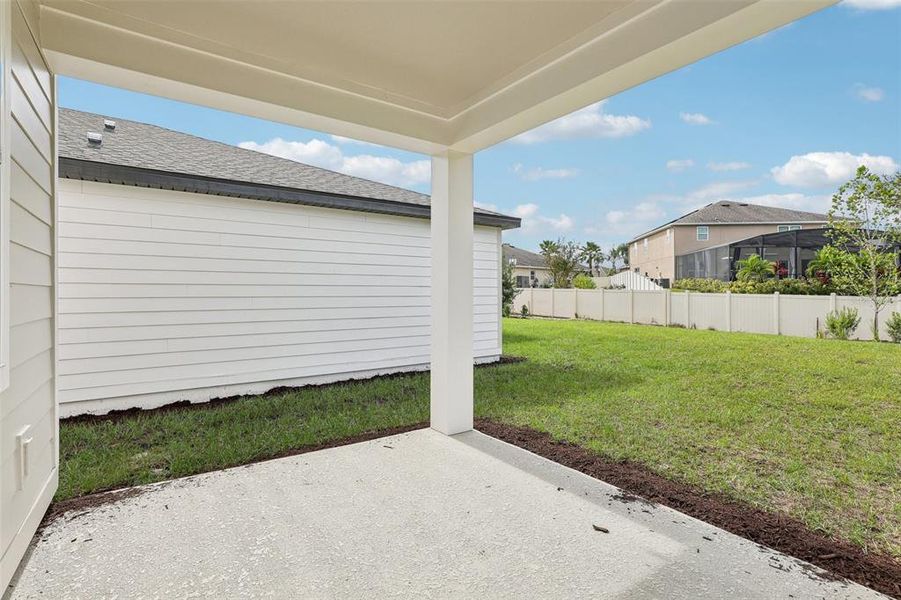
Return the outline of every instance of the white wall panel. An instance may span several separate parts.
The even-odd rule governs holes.
[[[430,299],[430,234],[427,220],[69,180],[61,180],[60,186],[60,234],[59,377],[63,413],[95,412],[132,405],[153,406],[183,398],[198,401],[221,395],[224,386],[255,386],[267,382],[334,380],[357,374],[421,368],[428,362]],[[500,355],[499,302],[499,236],[496,228],[476,227],[474,249],[474,347],[477,358]]]

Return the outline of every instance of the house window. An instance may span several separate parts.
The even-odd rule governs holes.
[[[516,275],[516,288],[526,288],[531,287],[530,280],[528,276],[520,275]]]
[[[697,241],[709,241],[709,226],[697,226],[696,231],[696,237]]]
[[[801,225],[778,225],[777,230],[777,232],[784,232],[796,230],[800,230],[801,229]]]

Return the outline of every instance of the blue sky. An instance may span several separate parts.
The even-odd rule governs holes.
[[[728,199],[825,212],[832,192],[861,163],[883,173],[897,170],[901,161],[901,0],[850,0],[625,92],[475,155],[475,197],[477,204],[523,217],[523,228],[505,233],[505,241],[533,250],[541,239],[564,237],[581,242],[592,240],[608,247],[713,201]],[[428,193],[429,167],[427,157],[247,117],[61,77],[60,102],[63,106],[151,123]]]

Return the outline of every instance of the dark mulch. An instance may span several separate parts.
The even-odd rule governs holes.
[[[591,451],[567,442],[555,441],[549,434],[478,418],[476,428],[482,432],[621,488],[630,495],[623,499],[643,500],[665,505],[752,541],[814,564],[837,577],[851,580],[897,598],[901,598],[901,564],[888,555],[867,553],[850,542],[832,539],[787,516],[758,509],[717,494],[708,493],[665,478],[634,462],[609,460]]]
[[[353,385],[363,382],[384,379],[393,379],[417,376],[430,371],[427,370],[391,373],[362,379],[350,379],[328,383],[289,387],[283,386],[273,388],[261,394],[245,395],[238,395],[222,398],[215,398],[205,402],[193,403],[186,400],[174,402],[152,409],[134,408],[110,411],[104,414],[83,414],[61,419],[62,424],[79,423],[115,422],[140,415],[148,415],[173,411],[196,410],[208,410],[238,401],[280,396],[306,389],[317,389]],[[483,369],[527,361],[525,357],[502,355],[498,361],[488,363],[476,364],[475,368]]]

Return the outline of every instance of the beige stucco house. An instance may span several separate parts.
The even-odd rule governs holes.
[[[516,287],[520,288],[537,287],[552,279],[551,273],[542,255],[519,248],[504,242],[503,247],[503,260],[508,263],[512,263],[514,268],[514,274],[516,281]]]
[[[637,236],[629,241],[629,265],[632,270],[652,278],[672,280],[676,277],[676,258],[703,249],[720,246],[759,235],[800,229],[821,228],[827,224],[829,218],[824,214],[728,201],[721,201],[706,206]]]

